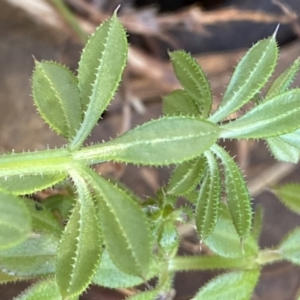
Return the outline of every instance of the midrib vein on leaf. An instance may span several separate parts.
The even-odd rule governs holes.
[[[249,120],[252,121],[240,126],[239,122],[240,123],[244,122],[243,121],[243,117],[240,118],[242,119],[237,119],[237,120],[230,123],[227,126],[221,127],[227,130],[239,132],[241,131],[241,135],[244,132],[250,131],[250,134],[253,130],[257,130],[257,128],[261,126],[265,126],[270,123],[275,123],[275,121],[279,121],[291,115],[300,111],[300,107],[297,107],[293,109],[288,111],[289,112],[282,113],[277,116],[272,117],[268,118],[265,117],[263,120],[259,121],[253,120]],[[230,127],[231,124],[234,124],[234,127],[236,127],[236,125],[239,125],[238,128],[231,128]],[[245,115],[246,119],[247,115]],[[300,124],[299,122],[299,126],[300,128]],[[221,136],[222,138],[222,134],[221,132]],[[256,121],[255,122],[255,123],[252,122]]]
[[[125,150],[133,146],[153,144],[153,145],[182,140],[187,140],[193,138],[205,137],[206,135],[215,134],[218,132],[216,131],[212,131],[210,132],[206,132],[202,134],[194,135],[188,135],[179,137],[167,138],[161,138],[151,139],[150,141],[146,140],[138,140],[127,142],[120,143],[117,138],[112,141],[106,142],[100,145],[99,144],[95,146],[87,147],[84,149],[80,150],[76,153],[74,155],[75,160],[79,160],[84,158],[88,158],[99,153],[105,154],[106,153],[112,153],[117,150],[120,151]]]
[[[45,76],[48,82],[50,87],[55,95],[57,99],[60,104],[61,111],[64,117],[64,121],[65,123],[68,136],[70,136],[70,125],[69,121],[67,117],[66,111],[65,111],[63,103],[62,98],[60,95],[58,90],[54,88],[53,84],[50,78],[44,70],[42,67],[41,70]],[[58,130],[58,128],[55,129]]]

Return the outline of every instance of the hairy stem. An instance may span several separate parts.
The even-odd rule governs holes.
[[[57,149],[40,151],[23,153],[16,153],[7,154],[0,156],[0,176],[3,177],[16,175],[20,176],[30,174],[42,174],[61,171],[67,171],[72,164],[73,160],[72,154],[66,147],[61,149]]]
[[[169,267],[169,271],[177,271],[200,270],[223,269],[247,269],[256,268],[259,266],[255,260],[253,256],[249,257],[229,258],[222,257],[216,256],[194,256],[178,257],[178,256],[170,260]]]

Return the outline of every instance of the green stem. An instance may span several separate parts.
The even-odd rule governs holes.
[[[218,256],[194,256],[178,257],[178,256],[170,260],[169,265],[169,271],[175,272],[179,271],[200,270],[225,269],[243,269],[256,268],[259,266],[255,260],[253,256],[249,257],[229,258],[222,257]]]
[[[0,177],[6,177],[15,175],[38,174],[42,174],[56,172],[67,171],[70,166],[72,165],[73,159],[71,152],[66,148],[58,149],[40,151],[24,153],[16,153],[7,154],[0,156]]]
[[[63,17],[69,24],[80,39],[84,45],[87,41],[88,40],[88,36],[84,30],[81,27],[76,19],[74,15],[63,2],[62,0],[52,0],[53,5],[54,5],[59,12]]]
[[[275,262],[283,259],[280,252],[277,250],[269,249],[265,249],[260,251],[259,252],[256,260],[258,263],[258,264],[262,265]]]

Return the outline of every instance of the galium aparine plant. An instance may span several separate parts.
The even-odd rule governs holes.
[[[163,97],[164,116],[135,128],[107,142],[86,146],[84,142],[115,94],[126,62],[128,45],[125,31],[115,15],[96,29],[83,50],[76,75],[60,64],[53,62],[35,62],[32,84],[34,102],[40,114],[53,130],[66,138],[66,147],[33,152],[4,154],[0,156],[0,283],[34,279],[33,285],[15,299],[19,300],[40,299],[77,299],[92,284],[118,289],[136,286],[156,277],[156,284],[128,298],[135,300],[162,299],[171,289],[176,272],[192,270],[223,269],[227,271],[207,283],[193,296],[193,300],[250,299],[263,265],[284,259],[300,265],[300,228],[294,228],[278,246],[271,249],[260,249],[258,241],[263,222],[262,207],[253,210],[247,185],[239,167],[229,153],[217,143],[222,139],[263,139],[276,159],[296,163],[300,156],[300,89],[291,89],[291,84],[300,67],[299,59],[273,81],[264,96],[259,93],[269,80],[277,63],[278,49],[274,35],[255,44],[245,55],[237,65],[219,107],[212,112],[212,96],[210,86],[201,68],[191,56],[182,50],[170,53],[173,69],[182,87]],[[155,197],[142,201],[119,182],[113,183],[97,174],[91,166],[109,161],[155,166],[174,166],[169,182],[158,191]],[[178,256],[177,251],[180,241],[176,226],[178,222],[195,225],[199,240],[209,248],[212,255]],[[292,210],[299,214],[299,184],[273,187],[272,191]],[[67,188],[65,193],[47,197],[41,204],[25,196],[59,183]],[[236,119],[228,121],[228,117],[247,104],[252,108]],[[178,208],[176,204],[178,197],[184,197],[190,205]]]

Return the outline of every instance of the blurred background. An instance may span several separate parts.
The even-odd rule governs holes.
[[[235,66],[246,50],[259,40],[271,36],[280,23],[277,39],[281,49],[280,60],[275,72],[279,73],[290,65],[300,54],[300,0],[142,0],[0,0],[0,152],[42,149],[63,145],[65,141],[47,127],[37,113],[31,97],[30,78],[34,67],[32,55],[39,60],[54,60],[63,63],[76,72],[79,56],[87,37],[103,21],[109,17],[120,4],[118,15],[128,32],[130,45],[128,62],[119,91],[103,118],[86,143],[106,140],[162,114],[162,96],[179,87],[169,62],[167,51],[183,49],[191,53],[198,61],[209,78],[215,101],[214,108],[218,105]],[[299,166],[276,162],[269,154],[264,143],[240,141],[225,145],[232,155],[234,155],[245,173],[253,199],[253,205],[262,204],[264,209],[264,227],[260,241],[262,248],[276,246],[288,231],[300,224],[300,218],[288,210],[266,189],[273,184],[283,182],[299,182]],[[286,262],[264,267],[260,281],[253,296],[253,300],[289,300],[298,299],[300,292],[300,269]],[[127,166],[120,164],[106,163],[95,167],[105,176],[119,179],[142,198],[153,195],[160,186],[167,183],[170,169]],[[175,280],[176,300],[190,299],[201,285],[217,274],[216,272],[191,272],[177,275]],[[86,300],[123,299],[130,294],[130,290],[112,291],[92,286],[81,298]],[[182,230],[181,253],[192,255],[199,252],[198,240],[192,233]],[[17,283],[0,287],[0,300],[11,299],[26,287],[29,283]],[[295,81],[295,86],[299,86],[300,80],[299,76]]]

